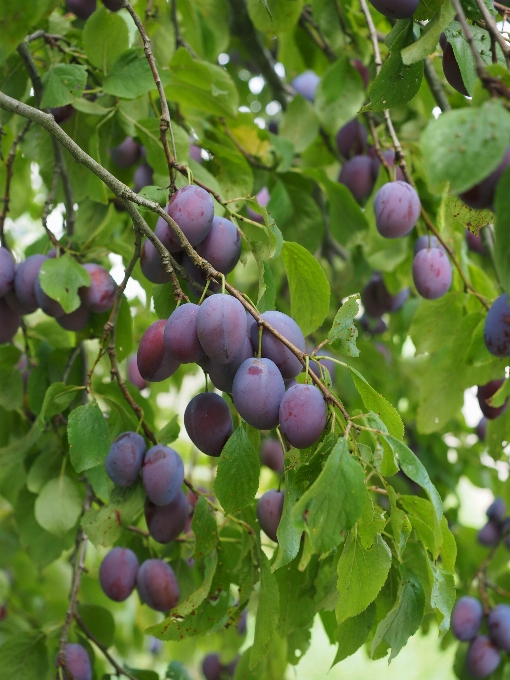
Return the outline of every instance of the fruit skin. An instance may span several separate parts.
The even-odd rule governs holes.
[[[502,294],[492,304],[486,316],[484,328],[484,338],[485,344],[489,352],[494,355],[500,357],[506,357],[510,356],[510,303],[506,294]]]
[[[166,271],[159,253],[151,242],[147,238],[142,245],[140,256],[140,264],[142,272],[151,283],[158,284],[168,283],[171,279],[170,273]]]
[[[15,264],[12,256],[9,250],[4,247],[0,247],[0,297],[5,296],[13,288],[15,272]]]
[[[12,310],[4,299],[0,297],[0,345],[11,341],[21,324],[21,317],[16,312]]]
[[[167,213],[178,225],[193,247],[204,240],[211,228],[214,215],[214,203],[208,192],[201,188],[193,185],[188,185],[178,190],[173,196],[170,202],[165,209]],[[170,252],[177,252],[182,250],[179,240],[171,227],[160,216],[156,226],[156,232],[161,240]],[[162,235],[158,234],[158,229]]]
[[[480,441],[485,441],[487,428],[487,417],[483,416],[476,427],[476,433]]]
[[[280,474],[284,471],[284,453],[281,444],[277,439],[269,438],[263,442],[260,454],[261,462],[274,471]]]
[[[277,542],[277,529],[281,519],[283,511],[284,497],[284,492],[273,489],[264,493],[258,501],[256,511],[259,523],[262,529],[271,540]]]
[[[233,432],[232,418],[227,404],[223,398],[214,393],[203,393],[195,396],[188,404],[184,413],[184,422],[186,430],[191,440],[199,450],[208,455],[215,457],[219,457],[227,441]]]
[[[96,0],[66,0],[67,11],[71,12],[75,14],[77,18],[84,19],[88,19],[95,10],[96,8]]]
[[[122,7],[120,0],[102,0],[104,5],[108,9],[113,12],[115,12],[119,11]]]
[[[456,91],[465,96],[469,96],[469,94],[464,83],[459,65],[456,59],[452,45],[447,42],[443,49],[442,65],[444,76],[447,81]]]
[[[141,375],[138,369],[137,360],[136,354],[132,354],[128,359],[127,368],[127,375],[129,382],[130,382],[141,391],[147,387],[147,383]]]
[[[124,487],[133,484],[137,479],[142,466],[143,459],[146,449],[146,444],[144,439],[140,434],[133,432],[124,432],[115,439],[111,446],[105,461],[105,465],[107,473],[110,478],[116,485]]]
[[[234,379],[232,393],[234,404],[242,418],[256,429],[271,429],[279,423],[279,407],[285,392],[285,386],[280,372],[275,363],[268,359],[253,358],[245,361],[238,370]]]
[[[466,596],[459,599],[456,603],[453,610],[451,619],[452,631],[458,640],[463,641],[468,641],[473,639],[476,635],[481,625],[483,617],[483,609],[480,601],[472,597]]]
[[[241,354],[233,361],[227,364],[222,364],[209,360],[208,367],[208,371],[211,382],[216,388],[227,393],[231,393],[233,388],[233,382],[238,369],[244,361],[254,356],[254,351],[250,339],[246,336]]]
[[[264,329],[262,336],[261,354],[263,358],[269,359],[276,364],[284,379],[290,379],[296,377],[302,370],[301,362],[283,343],[268,330]],[[267,311],[261,315],[271,326],[300,350],[304,352],[306,348],[305,340],[302,332],[298,325],[292,318],[285,314],[277,311]],[[254,348],[258,348],[258,323],[251,323],[250,328],[251,341]]]
[[[490,519],[499,522],[503,520],[506,513],[506,505],[502,498],[497,497],[489,507],[486,512],[486,516]]]
[[[260,206],[265,207],[269,203],[270,197],[270,193],[265,185],[256,195],[257,200]],[[248,205],[246,208],[248,216],[251,220],[255,221],[263,225],[264,220],[262,216],[251,208]]]
[[[113,162],[120,168],[127,168],[135,164],[140,159],[141,151],[140,145],[134,141],[132,137],[126,137],[121,144],[109,151]]]
[[[92,670],[89,655],[82,645],[74,643],[67,643],[65,650],[65,654],[67,665],[75,680],[92,680]],[[63,680],[70,680],[70,677],[68,673],[62,669],[62,676]],[[61,678],[58,671],[57,678]]]
[[[405,182],[397,180],[383,185],[378,191],[374,199],[374,209],[377,229],[384,238],[397,238],[407,235],[413,228],[419,217],[421,205],[418,195],[413,187]]]
[[[42,264],[49,258],[40,254],[36,254],[30,256],[17,267],[14,279],[14,289],[16,296],[21,304],[32,312],[36,311],[39,307],[35,292],[35,284],[38,277]]]
[[[51,298],[44,292],[40,283],[40,272],[35,282],[35,294],[38,305],[47,315],[56,318],[62,316],[66,313],[59,302]]]
[[[221,364],[226,364],[234,360],[241,354],[245,342],[246,330],[246,316],[243,305],[234,297],[224,294],[215,294],[205,299],[201,305],[197,314],[196,321],[197,334],[201,345],[206,355],[211,359]]]
[[[489,520],[480,530],[477,535],[477,539],[480,544],[489,547],[491,547],[495,545],[499,542],[501,534],[499,524],[492,520]]]
[[[444,248],[436,236],[427,233],[423,236],[419,237],[416,241],[414,245],[414,255],[416,256],[417,253],[423,249],[438,248],[444,251]]]
[[[459,198],[468,206],[475,209],[487,209],[491,208],[493,204],[496,187],[501,176],[510,163],[510,147],[508,147],[501,162],[491,174],[479,183],[459,195]]]
[[[320,79],[315,72],[311,70],[307,70],[294,78],[291,83],[296,92],[308,100],[314,102],[316,89],[320,81]]]
[[[339,151],[344,158],[348,159],[353,156],[363,154],[367,149],[367,133],[365,128],[357,119],[353,119],[343,126],[338,132],[336,136],[336,143]]]
[[[476,252],[482,256],[485,252],[485,247],[481,238],[480,234],[477,236],[473,233],[467,229],[465,231],[465,238],[469,251]]]
[[[167,321],[163,319],[155,322],[146,330],[141,339],[137,353],[137,363],[140,374],[142,378],[150,382],[159,382],[168,378],[179,368],[180,364],[170,356],[166,349],[164,341],[164,332]]]
[[[370,0],[373,7],[383,15],[391,19],[406,19],[411,17],[419,6],[419,0]]]
[[[99,265],[94,263],[88,263],[82,266],[89,273],[91,281],[90,286],[80,288],[80,296],[84,305],[91,311],[97,313],[108,311],[113,307],[117,290],[117,285],[114,280],[106,269]]]
[[[153,169],[148,163],[144,162],[136,168],[133,176],[134,188],[134,192],[139,193],[145,186],[149,186],[153,184]]]
[[[75,109],[71,104],[60,107],[50,108],[50,111],[53,116],[56,123],[61,125],[72,117]]]
[[[494,380],[482,386],[478,386],[477,396],[480,407],[484,416],[490,420],[497,418],[505,411],[508,406],[508,397],[502,406],[496,407],[490,406],[487,402],[504,383],[504,379],[500,380]]]
[[[226,275],[233,270],[239,259],[241,252],[241,237],[239,232],[235,225],[229,220],[225,218],[214,216],[211,228],[208,234],[203,241],[196,246],[196,250],[199,255],[205,259],[218,271]]]
[[[490,638],[496,644],[498,648],[507,652],[510,652],[510,606],[501,604],[489,612],[487,621]]]
[[[212,653],[205,656],[202,663],[202,672],[204,676],[205,680],[221,680],[222,670],[219,654]]]
[[[409,297],[409,289],[404,289],[395,295],[391,295],[387,289],[381,273],[375,272],[361,292],[361,300],[365,309],[366,314],[373,319],[377,319],[386,313],[395,312],[399,310]],[[384,328],[379,332],[384,332]]]
[[[364,155],[355,155],[344,163],[339,174],[338,181],[346,186],[351,192],[356,201],[360,203],[364,202],[371,194],[375,184],[372,159]]]
[[[327,412],[326,404],[319,389],[313,385],[297,384],[287,390],[280,404],[279,413],[280,429],[294,448],[303,449],[308,447],[318,440],[322,433],[326,424]]]
[[[426,299],[433,300],[440,298],[450,289],[452,281],[452,269],[448,257],[443,248],[426,248],[419,251],[414,257],[412,270],[414,283],[419,294]]]
[[[159,506],[165,506],[172,502],[178,494],[184,480],[184,467],[182,459],[176,451],[168,447],[161,445],[156,445],[149,449],[145,455],[142,467],[142,479],[146,493],[150,501]]]
[[[471,643],[469,647],[466,659],[466,667],[469,673],[473,678],[478,679],[486,677],[492,673],[498,666],[501,660],[499,650],[494,646],[489,637],[485,636],[477,636]]]
[[[181,305],[173,311],[165,325],[164,336],[165,348],[172,358],[182,363],[195,363],[201,360],[204,356],[204,352],[200,344],[197,332],[196,320],[199,309],[198,305],[191,303],[186,303]]]
[[[163,506],[158,506],[147,499],[145,505],[145,517],[149,533],[154,540],[162,544],[166,544],[176,539],[185,529],[189,514],[189,506],[186,494],[180,489],[173,501],[167,505]]]
[[[137,587],[141,600],[150,607],[157,611],[165,612],[171,609],[177,605],[179,598],[179,589],[176,577],[172,569],[167,563],[162,560],[156,559],[149,559],[142,563],[138,571],[137,580]]]
[[[69,331],[79,332],[85,328],[89,322],[90,314],[89,309],[82,304],[74,311],[68,314],[65,314],[57,318],[57,321],[60,326]]]
[[[134,590],[136,583],[136,579],[139,566],[138,559],[134,552],[129,549],[120,547],[116,547],[109,551],[101,563],[99,571],[99,579],[102,589],[109,598],[117,602],[121,602],[126,600]]]

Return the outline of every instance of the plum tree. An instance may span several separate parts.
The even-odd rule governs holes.
[[[458,195],[465,204],[474,209],[485,209],[492,208],[493,204],[496,187],[504,171],[510,163],[510,146],[506,150],[502,160],[495,170],[491,173],[483,180],[466,191]]]
[[[338,179],[339,182],[347,187],[358,202],[363,203],[371,194],[375,185],[374,170],[372,159],[364,155],[356,155],[345,162],[342,166]]]
[[[82,645],[75,643],[68,643],[65,648],[65,656],[68,668],[72,675],[74,680],[92,680],[92,669],[88,653]],[[63,680],[71,680],[71,678],[67,672],[63,670],[62,675]]]
[[[214,393],[204,393],[196,395],[189,403],[184,413],[184,422],[186,430],[191,440],[199,450],[208,455],[216,457],[220,456],[222,450],[233,431],[232,418],[227,404],[223,398]]]
[[[489,637],[483,635],[475,638],[470,644],[466,659],[466,667],[472,678],[484,678],[494,672],[499,665],[501,658],[500,652],[492,642]]]
[[[412,270],[414,283],[419,294],[430,301],[443,296],[450,289],[452,281],[452,269],[448,257],[443,248],[433,247],[427,247],[420,250],[414,257]]]
[[[343,126],[338,132],[336,136],[336,143],[339,151],[344,158],[348,159],[353,156],[360,155],[366,152],[367,148],[367,133],[365,128],[357,119],[353,119]]]
[[[193,247],[203,241],[211,229],[214,215],[214,203],[209,193],[200,187],[192,185],[188,185],[178,190],[173,196],[170,202],[165,209],[167,213],[178,225]],[[160,217],[157,222],[156,233],[170,252],[179,252],[182,248],[177,236],[171,227]]]
[[[131,594],[135,588],[137,575],[139,564],[136,554],[131,550],[127,548],[115,547],[105,556],[101,563],[99,571],[99,581],[104,592],[109,598],[117,602],[121,602],[127,599]]]
[[[162,506],[157,505],[147,499],[145,505],[145,517],[149,533],[153,539],[159,543],[164,544],[168,543],[176,539],[184,530],[186,526],[189,514],[189,507],[186,494],[180,489],[175,498],[169,504]]]
[[[114,483],[119,486],[128,486],[134,483],[137,479],[142,466],[143,459],[146,449],[145,441],[140,434],[133,432],[125,432],[117,437],[112,444],[105,462],[107,474]]]
[[[501,294],[492,304],[485,318],[484,331],[484,338],[485,344],[489,352],[494,355],[500,357],[505,357],[510,356],[510,306],[507,294]]]
[[[488,613],[487,622],[489,634],[491,639],[499,649],[509,652],[510,650],[510,606],[503,604],[499,604]]]
[[[200,343],[197,332],[197,315],[199,310],[198,306],[192,303],[187,303],[180,306],[172,312],[165,326],[164,335],[165,349],[173,359],[182,363],[191,363],[200,361],[204,356],[204,351]]]
[[[262,445],[260,453],[261,462],[274,471],[280,474],[284,471],[284,453],[279,440],[272,438],[267,438]]]
[[[83,303],[90,311],[97,313],[108,311],[112,308],[117,290],[117,286],[114,280],[106,269],[99,265],[94,263],[88,263],[82,266],[89,273],[91,281],[90,286],[80,288],[80,296]]]
[[[275,363],[284,379],[292,379],[302,371],[302,365],[298,358],[276,337],[271,333],[264,331],[262,333],[261,356],[270,360]],[[260,316],[284,337],[299,349],[304,352],[306,348],[305,340],[302,332],[297,323],[292,318],[285,314],[277,311],[267,311]],[[254,348],[258,348],[258,327],[256,323],[252,323],[250,327],[251,341]]]
[[[174,449],[161,445],[155,445],[147,451],[144,457],[142,468],[142,478],[144,487],[149,500],[153,503],[159,506],[165,506],[172,502],[178,494],[184,480],[184,467],[182,459]]]
[[[233,270],[239,259],[241,252],[241,236],[236,226],[228,219],[216,216],[213,219],[211,228],[205,239],[196,246],[196,250],[198,254],[209,262],[215,269],[224,274],[227,274]]]
[[[498,407],[490,406],[487,402],[497,391],[504,384],[504,379],[500,379],[498,380],[493,380],[486,384],[478,387],[477,396],[480,407],[484,416],[490,420],[497,418],[508,408],[508,397],[502,405]]]
[[[374,200],[374,209],[377,229],[384,238],[397,238],[407,235],[413,228],[419,218],[421,205],[418,195],[413,187],[403,181],[395,181],[383,185],[376,194]]]
[[[274,362],[265,358],[253,358],[245,361],[238,370],[234,379],[232,393],[234,404],[239,413],[249,424],[258,429],[271,429],[279,423],[279,407],[285,391],[285,387],[281,373]]]
[[[127,168],[135,164],[140,158],[141,154],[141,150],[140,146],[133,138],[128,136],[117,146],[111,149],[110,153],[113,163],[120,168]]]
[[[150,559],[145,561],[141,564],[137,575],[136,584],[141,600],[150,607],[157,611],[165,612],[171,609],[177,605],[179,598],[179,587],[173,570],[167,563],[160,559]]]
[[[299,94],[309,101],[313,102],[315,98],[315,93],[320,80],[319,76],[313,70],[308,70],[295,77],[292,81],[292,86],[298,94]]]
[[[375,9],[385,16],[391,19],[406,19],[412,16],[418,7],[419,0],[369,0]]]
[[[164,334],[167,321],[163,319],[152,324],[144,333],[140,341],[137,354],[137,363],[140,374],[144,380],[151,382],[159,382],[164,380],[171,376],[178,368],[180,364],[176,360],[171,357],[166,348],[164,340]]]
[[[457,639],[464,641],[470,641],[476,636],[481,626],[483,617],[483,609],[479,600],[472,597],[466,596],[459,599],[456,603],[452,613],[452,630]]]
[[[246,315],[242,304],[234,297],[224,294],[216,294],[207,298],[200,306],[196,319],[196,327],[199,340],[206,355],[215,362],[222,364],[227,364],[237,358],[243,350],[246,333]]]
[[[262,529],[267,536],[272,540],[277,542],[277,530],[282,517],[284,500],[284,492],[273,489],[263,494],[257,503],[257,518]]]
[[[327,413],[326,404],[319,389],[313,385],[305,384],[296,384],[288,389],[282,399],[279,409],[279,421],[282,432],[293,447],[300,449],[307,448],[317,441],[325,428]]]

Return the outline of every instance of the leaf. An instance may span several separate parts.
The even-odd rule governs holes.
[[[282,255],[290,290],[291,315],[301,328],[305,336],[318,329],[327,316],[329,309],[330,290],[329,283],[321,266],[317,261],[304,247],[297,243],[286,241],[283,245]]]
[[[463,307],[464,293],[458,291],[448,293],[436,300],[422,300],[417,308],[413,317],[409,333],[416,348],[417,354],[432,352],[443,347],[452,327],[457,327],[463,315]]]
[[[61,305],[66,313],[74,311],[80,306],[81,302],[78,292],[81,287],[89,287],[91,282],[90,276],[86,269],[79,264],[74,258],[68,255],[63,255],[60,257],[47,259],[42,265],[39,276],[39,281],[44,292],[51,298],[58,301]]]
[[[67,385],[64,383],[55,383],[50,385],[45,394],[44,399],[37,421],[37,425],[42,429],[44,428],[44,423],[52,417],[62,412],[66,409],[76,396],[77,391],[82,388],[72,385]]]
[[[202,581],[199,587],[182,602],[172,610],[166,620],[168,622],[177,621],[181,620],[196,610],[203,602],[209,593],[211,586],[218,564],[218,557],[216,551],[214,551],[205,557],[204,562],[204,573]]]
[[[32,631],[28,632],[17,632],[13,635],[7,635],[3,638],[0,650],[0,680],[12,680],[16,678],[27,680],[40,680],[45,677],[48,672],[48,663],[45,634],[39,631]]]
[[[334,238],[342,245],[346,245],[355,234],[360,231],[368,230],[368,224],[366,216],[354,198],[351,192],[345,185],[327,180],[322,180],[326,191],[329,205],[329,227]]]
[[[109,547],[121,536],[123,526],[129,526],[142,511],[145,500],[145,495],[142,484],[138,482],[128,487],[115,488],[111,496],[110,502],[98,510],[92,508],[85,513],[82,519],[82,525],[90,541],[96,546]]]
[[[224,447],[220,457],[214,484],[214,491],[226,514],[236,512],[250,504],[253,500],[258,489],[260,468],[260,462],[258,454],[253,447],[244,429],[240,426],[228,440]]]
[[[383,397],[372,388],[361,374],[353,367],[349,366],[355,386],[360,395],[367,410],[372,411],[378,415],[387,427],[389,432],[397,438],[402,439],[404,434],[404,425],[396,409]]]
[[[79,473],[104,462],[109,452],[111,440],[107,423],[97,402],[90,402],[71,411],[68,422],[68,435],[70,459],[75,471]]]
[[[111,68],[109,76],[103,81],[103,89],[105,93],[126,99],[134,99],[156,88],[153,78],[151,70],[144,53],[141,48],[131,48],[120,55]]]
[[[363,470],[361,466],[349,453],[347,440],[340,438],[328,458],[320,475],[294,506],[291,517],[296,527],[307,531],[312,546],[315,552],[325,552],[335,547],[340,543],[344,530],[353,527],[363,511],[366,495]]]
[[[435,560],[438,558],[440,549],[442,542],[442,533],[440,525],[434,515],[434,510],[430,502],[423,498],[405,495],[401,495],[398,502],[404,507],[411,521],[413,527],[419,539],[432,555]]]
[[[80,98],[86,85],[87,75],[87,70],[85,65],[59,63],[51,65],[43,80],[44,86],[44,92],[41,103],[42,108],[52,107],[51,108],[64,106],[71,103],[76,98]]]
[[[303,0],[247,0],[248,12],[251,20],[256,28],[261,32],[271,34],[280,33],[292,30],[298,21],[303,3]]]
[[[336,60],[325,72],[318,85],[315,94],[315,108],[323,128],[331,134],[336,134],[339,128],[356,116],[365,99],[362,78],[345,55]]]
[[[296,153],[300,153],[306,149],[315,139],[319,130],[319,123],[312,104],[301,96],[297,94],[289,104],[286,110],[281,124],[279,130],[279,135],[291,142]]]
[[[178,416],[176,415],[157,433],[157,439],[158,443],[167,446],[177,439],[178,439],[180,431],[180,426],[178,420]]]
[[[498,182],[496,186],[494,210],[496,215],[495,229],[494,259],[499,280],[505,292],[510,294],[510,231],[507,227],[510,216],[510,169],[507,168]]]
[[[456,600],[455,578],[453,574],[448,572],[435,564],[430,565],[433,576],[433,582],[431,596],[431,605],[436,611],[436,616],[439,627],[439,632],[442,639],[450,627],[451,613]]]
[[[359,356],[359,351],[356,345],[356,341],[358,333],[354,320],[359,311],[359,306],[358,301],[360,298],[359,293],[348,298],[342,305],[336,315],[331,329],[328,334],[328,340],[334,350],[343,355],[351,356],[355,357]]]
[[[281,176],[282,186],[279,192],[280,196],[280,209],[282,209],[282,220],[277,215],[277,211],[273,211],[273,200],[268,204],[282,232],[284,238],[297,242],[312,253],[316,251],[322,241],[324,228],[322,214],[313,196],[316,184],[308,178],[293,172],[289,172]]]
[[[112,613],[106,608],[90,604],[78,604],[78,612],[87,627],[99,641],[107,648],[113,645],[115,630],[115,623]]]
[[[454,18],[455,14],[455,10],[453,4],[448,0],[442,0],[441,4],[438,11],[432,20],[427,24],[418,40],[412,44],[402,49],[401,54],[402,60],[405,65],[409,65],[417,62],[425,58],[435,51],[441,34]]]
[[[348,619],[339,626],[335,632],[335,638],[338,642],[337,652],[332,667],[341,661],[347,658],[356,652],[366,640],[374,623],[376,610],[375,604],[371,604],[368,608],[356,616]]]
[[[407,103],[418,93],[423,77],[423,61],[409,65],[405,65],[402,59],[401,50],[414,43],[413,22],[411,18],[407,20],[399,20],[388,35],[385,42],[389,46],[391,51],[389,56],[384,63],[381,70],[373,82],[369,90],[370,103],[363,107],[362,111],[379,111],[396,107]]]
[[[298,554],[301,543],[302,528],[296,527],[292,519],[292,511],[300,495],[300,487],[294,483],[295,477],[295,470],[287,470],[285,474],[285,487],[284,502],[282,516],[277,529],[278,547],[277,557],[272,566],[273,572],[291,562]]]
[[[421,622],[424,612],[425,598],[422,586],[414,573],[408,569],[402,568],[402,578],[396,603],[383,620],[379,623],[372,644],[371,651],[372,657],[383,640],[391,647],[389,662],[395,657],[406,644],[410,636],[416,632]]]
[[[218,538],[217,533],[217,527],[216,522],[211,512],[209,505],[204,497],[199,497],[193,516],[191,528],[195,536],[195,548],[193,554],[194,558],[203,557],[210,554],[216,547]]]
[[[104,75],[107,75],[119,55],[129,48],[129,37],[127,25],[123,18],[117,14],[108,12],[105,7],[98,7],[96,11],[90,16],[85,25],[82,38],[85,51],[91,63],[102,70]]]
[[[261,550],[260,555],[260,584],[259,599],[256,618],[254,641],[250,656],[249,666],[251,670],[267,655],[267,647],[270,642],[278,622],[279,612],[279,592],[276,578],[271,572],[269,562],[265,554]]]
[[[356,616],[362,612],[374,601],[387,579],[392,560],[391,552],[382,537],[378,535],[369,550],[364,548],[353,530],[348,536],[337,566],[338,580],[337,587],[339,595],[336,611],[337,620],[340,624],[347,619]]]
[[[261,265],[259,279],[259,293],[257,303],[258,310],[262,313],[266,311],[275,309],[276,299],[276,289],[273,275],[270,267],[268,263],[262,260]]]
[[[174,660],[168,666],[166,671],[165,678],[171,680],[192,680],[188,673],[185,667],[181,662]]]
[[[0,63],[4,60],[10,52],[14,50],[21,41],[31,32],[30,28],[35,28],[41,20],[46,18],[58,6],[58,0],[32,0],[29,5],[20,4],[20,0],[3,0],[0,4],[0,20],[3,30],[2,40],[0,46]]]
[[[498,99],[492,99],[483,103],[481,107],[467,107],[446,112],[436,120],[430,122],[421,137],[421,146],[425,170],[431,184],[437,187],[441,182],[449,181],[452,192],[457,193],[467,190],[485,178],[499,165],[510,142],[510,114]]]
[[[62,536],[75,526],[81,513],[81,496],[75,483],[68,476],[62,476],[48,481],[41,491],[35,503],[35,515],[39,524],[51,534],[58,536]]]
[[[23,403],[23,379],[21,371],[19,370],[18,363],[21,356],[21,351],[16,347],[9,345],[4,345],[0,347],[0,383],[1,387],[0,394],[0,406],[8,411],[15,410],[21,407]]]

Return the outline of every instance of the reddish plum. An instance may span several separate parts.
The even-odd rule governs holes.
[[[272,540],[277,542],[277,531],[283,512],[284,496],[284,492],[273,489],[263,494],[258,501],[256,510],[259,523],[265,534]]]
[[[163,319],[152,324],[145,332],[141,338],[137,354],[137,362],[139,371],[142,378],[150,382],[159,382],[164,380],[171,376],[180,366],[179,362],[172,358],[166,349],[164,339],[164,332],[167,321]]]
[[[238,370],[234,379],[232,393],[234,403],[239,413],[249,424],[258,429],[271,429],[279,423],[279,406],[285,392],[285,386],[280,372],[275,363],[265,358],[260,359],[254,358],[245,361]]]
[[[203,393],[197,395],[188,403],[184,415],[184,422],[187,433],[191,440],[199,450],[208,455],[216,457],[220,456],[223,448],[233,432],[232,418],[227,404],[223,398],[214,393]]]

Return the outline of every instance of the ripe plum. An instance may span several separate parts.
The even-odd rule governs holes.
[[[223,398],[214,393],[202,393],[195,396],[187,405],[184,415],[184,422],[186,430],[191,440],[199,450],[208,455],[216,457],[220,456],[222,450],[233,431],[232,418],[227,404]]]
[[[139,565],[137,556],[130,549],[119,547],[111,549],[102,561],[99,571],[99,579],[102,589],[109,598],[117,602],[121,602],[126,600],[135,588],[137,574]]]
[[[344,163],[339,174],[338,181],[346,186],[351,192],[356,201],[360,203],[364,202],[372,192],[375,184],[372,161],[368,156],[362,155],[355,155]]]
[[[109,477],[116,485],[124,487],[133,484],[136,480],[141,469],[146,447],[145,441],[140,434],[133,432],[124,432],[115,439],[110,448],[109,453],[105,461],[106,470]]]
[[[196,319],[196,325],[199,341],[206,355],[211,359],[221,364],[226,364],[236,359],[243,350],[246,334],[246,316],[243,305],[234,297],[224,294],[215,294],[205,299],[199,309]]]
[[[232,393],[234,403],[239,413],[249,424],[258,429],[271,429],[279,423],[279,406],[285,392],[285,386],[280,372],[275,363],[268,359],[253,358],[245,361],[238,370],[234,379]]]
[[[500,357],[506,357],[510,356],[510,306],[507,294],[502,294],[492,304],[486,316],[484,328],[484,338],[485,344],[489,352],[494,355]]]
[[[171,376],[178,368],[180,364],[170,356],[166,349],[164,341],[164,332],[167,321],[163,319],[155,322],[147,329],[141,338],[137,354],[137,363],[140,374],[144,379],[150,382],[159,382],[164,380]]]
[[[456,603],[453,610],[451,619],[452,631],[459,641],[468,641],[473,639],[479,631],[483,617],[483,609],[479,599],[466,596],[459,599]]]
[[[271,540],[277,542],[277,531],[283,512],[284,496],[284,492],[273,489],[264,493],[258,501],[256,511],[259,523],[262,529]]]
[[[374,209],[377,229],[384,238],[397,238],[408,235],[418,220],[421,205],[418,195],[413,187],[405,182],[397,180],[383,185],[378,191],[374,200]]]
[[[94,263],[88,263],[82,266],[89,273],[91,281],[90,286],[80,288],[80,296],[85,306],[91,311],[97,313],[101,313],[110,310],[113,306],[117,290],[117,286],[114,280],[106,269],[99,265]]]
[[[298,358],[276,337],[269,331],[264,329],[262,337],[262,357],[269,359],[276,364],[284,379],[290,379],[296,377],[302,370],[302,365]],[[268,311],[261,314],[262,318],[266,321],[277,331],[299,349],[304,352],[306,348],[306,345],[303,334],[297,323],[290,317],[283,313],[276,311]],[[258,347],[258,325],[255,323],[250,323],[251,339],[253,347]]]
[[[437,248],[434,247],[421,249],[414,257],[412,270],[414,283],[419,294],[426,299],[433,300],[442,297],[450,288],[452,281],[452,269],[448,257],[443,248]]]
[[[179,589],[176,577],[171,567],[165,561],[158,559],[149,559],[142,563],[138,571],[137,578],[137,586],[140,597],[143,602],[156,611],[166,612],[177,605],[179,598]]]
[[[182,490],[179,490],[174,500],[167,505],[163,506],[158,506],[147,499],[145,505],[145,517],[149,533],[154,540],[162,544],[166,544],[176,539],[185,529],[189,514],[189,507],[186,495]]]
[[[279,419],[281,430],[293,447],[303,449],[308,447],[318,440],[322,433],[326,424],[327,411],[326,404],[319,389],[313,385],[305,384],[296,384],[288,389],[281,401],[279,411]]]
[[[199,361],[204,357],[204,353],[198,337],[196,321],[199,307],[192,303],[186,303],[181,305],[173,311],[165,325],[164,336],[165,347],[170,356],[177,361],[184,363],[195,363]]]
[[[145,490],[150,501],[159,506],[165,506],[172,502],[178,494],[184,480],[184,467],[182,459],[176,451],[168,447],[161,445],[155,445],[146,452],[143,462],[142,469],[142,477]]]

